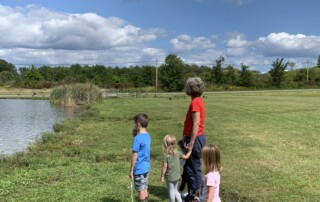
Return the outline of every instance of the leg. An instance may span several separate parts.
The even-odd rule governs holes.
[[[182,199],[180,194],[178,190],[178,180],[174,182],[173,181],[174,189],[174,193],[175,197],[178,202],[182,202]]]
[[[197,157],[195,157],[194,162],[194,166],[196,182],[196,193],[200,191],[200,189],[202,178],[201,160],[201,152],[202,148],[206,145],[206,138],[205,134],[202,135],[197,137],[195,141],[195,149],[197,152]]]
[[[186,174],[184,169],[183,168],[183,173],[181,179],[182,179],[181,182],[179,189],[179,191],[183,191],[187,182],[186,178],[187,178]]]
[[[145,201],[147,197],[147,190],[145,189],[140,191],[139,192],[139,201]]]
[[[171,202],[175,202],[174,187],[174,186],[173,182],[167,181],[167,186],[169,194],[169,201]]]
[[[188,188],[192,194],[195,194],[200,188],[202,177],[201,170],[201,166],[200,153],[203,146],[205,146],[206,142],[206,138],[204,134],[202,136],[198,136],[195,140],[193,149],[190,158],[186,160],[186,163],[184,168],[186,171]],[[191,138],[186,138],[186,141],[189,142]]]
[[[144,173],[146,174],[136,175],[134,177],[134,181],[135,187],[139,194],[139,201],[146,201],[148,197],[148,183],[149,173]]]

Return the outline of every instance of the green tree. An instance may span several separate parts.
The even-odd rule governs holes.
[[[271,77],[271,81],[272,85],[279,88],[282,84],[284,80],[284,73],[288,65],[288,61],[287,63],[283,63],[283,58],[280,59],[278,58],[273,62],[271,70],[270,69],[269,73]]]
[[[142,72],[142,68],[141,68],[137,66],[133,67],[127,68],[127,70],[129,74],[128,73],[129,82],[132,83],[135,88],[139,88],[143,86],[144,86],[144,81]]]
[[[319,67],[320,69],[320,56],[319,54],[317,61],[317,67]]]
[[[226,84],[231,85],[235,85],[237,80],[237,71],[233,66],[229,65],[226,67],[226,71],[225,80]]]
[[[215,84],[223,84],[224,75],[222,67],[222,65],[224,61],[224,57],[222,56],[221,56],[216,60],[216,64],[213,66],[212,71],[212,83]]]
[[[253,85],[253,75],[251,71],[249,70],[249,66],[245,65],[246,64],[241,64],[241,67],[239,79],[239,85],[241,86],[248,87],[252,87]]]
[[[15,75],[17,75],[17,71],[14,65],[10,63],[9,63],[6,61],[2,59],[0,59],[0,72],[5,71],[7,71]]]
[[[0,83],[5,83],[11,81],[15,82],[14,81],[18,76],[17,70],[16,69],[14,65],[2,59],[0,59]]]
[[[143,82],[144,86],[153,86],[155,85],[156,75],[156,68],[152,66],[143,66],[142,68]]]
[[[159,67],[159,71],[160,75],[159,74],[159,79],[161,83],[161,87],[165,90],[169,91],[170,92],[183,90],[184,86],[183,73],[184,73],[185,65],[182,60],[182,59],[177,56],[178,55],[171,54],[166,57],[165,62],[164,64]]]
[[[26,70],[24,77],[22,78],[26,87],[35,88],[41,88],[42,86],[43,77],[42,76],[37,68],[36,68],[33,64],[29,70]]]
[[[39,71],[44,80],[49,81],[53,81],[53,73],[52,73],[53,71],[51,67],[49,66],[42,66],[38,68]]]

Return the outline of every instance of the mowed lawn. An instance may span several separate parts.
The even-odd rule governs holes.
[[[31,146],[28,154],[20,154],[13,157],[2,158],[0,162],[0,201],[108,201],[113,202],[131,201],[131,181],[128,174],[130,164],[132,117],[140,112],[146,112],[150,117],[148,129],[152,137],[152,166],[150,175],[149,188],[150,194],[149,201],[168,201],[166,186],[159,181],[162,155],[162,138],[169,133],[174,134],[178,138],[182,136],[183,122],[190,98],[171,94],[167,95],[160,94],[156,97],[150,96],[146,98],[127,98],[109,99],[94,105],[83,113],[82,118],[55,125],[57,133],[46,135],[42,139],[44,143]],[[282,92],[268,92],[222,93],[205,93],[206,118],[206,129],[207,141],[218,145],[222,152],[223,171],[221,175],[221,194],[223,201],[319,201],[320,197],[320,135],[320,111],[319,106],[320,92],[316,91]],[[134,201],[138,193],[133,190]]]

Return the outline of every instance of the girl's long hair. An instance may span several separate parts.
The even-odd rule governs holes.
[[[214,144],[210,144],[203,147],[202,152],[201,150],[202,165],[204,173],[206,174],[210,172],[216,171],[220,172],[221,168],[220,153],[220,152],[219,148],[215,145]]]
[[[168,155],[174,155],[177,151],[177,142],[175,136],[174,136],[170,134],[169,134],[165,136],[163,140],[163,149],[165,154]]]

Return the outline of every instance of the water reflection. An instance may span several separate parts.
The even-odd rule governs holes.
[[[0,153],[5,154],[11,154],[16,152],[23,151],[33,142],[34,142],[37,136],[46,131],[52,131],[52,125],[57,122],[66,117],[67,115],[62,109],[56,106],[50,104],[49,100],[29,100],[7,99],[0,99]]]

